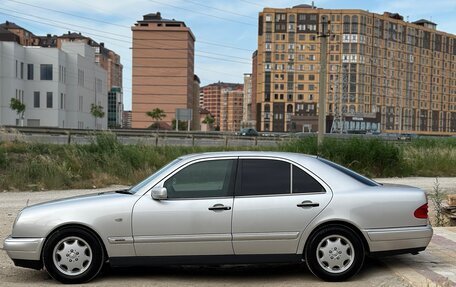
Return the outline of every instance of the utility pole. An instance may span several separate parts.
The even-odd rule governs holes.
[[[327,48],[328,26],[329,22],[328,20],[328,16],[321,16],[321,23],[320,46],[320,65],[319,88],[319,98],[318,121],[318,144],[321,145],[323,141],[324,135],[326,131],[326,91],[327,63]]]

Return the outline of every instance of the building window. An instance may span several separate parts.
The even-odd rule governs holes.
[[[16,59],[15,64],[15,77],[18,78],[18,62]]]
[[[64,99],[64,95],[65,94],[61,93],[60,98],[60,109],[64,109],[65,105],[64,102],[65,104]]]
[[[311,84],[309,84],[309,90],[311,90],[311,91],[315,90],[315,85]]]
[[[84,86],[84,71],[80,69],[78,69],[78,85],[80,86]]]
[[[40,67],[40,79],[43,80],[53,80],[53,65],[51,64],[41,64]]]
[[[40,93],[39,91],[35,91],[34,94],[34,108],[39,108],[40,106]]]
[[[83,97],[81,96],[79,96],[79,111],[81,112],[83,109]]]
[[[102,91],[102,80],[97,78],[96,79],[96,93],[101,93]]]
[[[20,64],[20,78],[23,79],[24,79],[24,64],[22,61]]]
[[[309,75],[309,80],[313,81],[314,79],[315,81],[315,75]]]
[[[46,107],[48,108],[52,108],[53,106],[53,93],[51,92],[47,92],[46,103]]]
[[[30,80],[34,80],[34,65],[32,64],[28,64],[27,67],[27,79]]]

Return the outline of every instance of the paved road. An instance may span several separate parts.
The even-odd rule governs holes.
[[[229,285],[275,286],[294,286],[306,284],[310,286],[327,286],[328,283],[317,280],[304,265],[265,265],[210,267],[164,267],[105,270],[105,274],[86,286],[223,286]],[[453,228],[436,228],[434,236],[427,250],[417,255],[403,255],[378,259],[368,259],[365,267],[360,274],[348,282],[330,284],[336,286],[431,286],[456,286],[456,227]],[[4,238],[10,233],[12,224],[19,210],[27,204],[31,204],[63,197],[112,190],[112,187],[103,189],[33,192],[6,192],[0,193],[0,239]],[[0,249],[0,286],[39,286],[58,285],[43,271],[38,271],[14,267],[4,251]],[[414,178],[417,183],[422,182]]]

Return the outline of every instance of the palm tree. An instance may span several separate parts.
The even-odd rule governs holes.
[[[158,108],[156,108],[151,111],[146,112],[146,115],[152,118],[155,122],[153,125],[155,125],[158,131],[159,127],[159,121],[166,117],[166,113],[162,109]]]
[[[10,104],[10,108],[16,112],[18,116],[20,113],[20,121],[22,127],[23,125],[24,115],[26,107],[24,103],[23,103],[19,100],[15,98],[11,98]]]

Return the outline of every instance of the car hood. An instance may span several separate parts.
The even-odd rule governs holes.
[[[63,206],[69,205],[88,204],[94,202],[99,202],[100,204],[104,201],[119,197],[134,196],[129,194],[118,193],[119,189],[118,191],[102,192],[75,196],[59,199],[48,201],[31,205],[24,208],[23,211],[27,210],[45,208],[53,208],[53,207],[57,208]]]
[[[122,218],[122,228],[126,228],[126,230],[131,230],[130,221],[132,208],[134,204],[140,197],[131,194],[119,193],[115,192],[97,193],[55,200],[37,204],[24,208],[18,215],[16,222],[13,226],[12,237],[44,237],[52,230],[59,226],[66,224],[81,224],[90,227],[95,230],[103,226],[109,225],[117,218]]]

